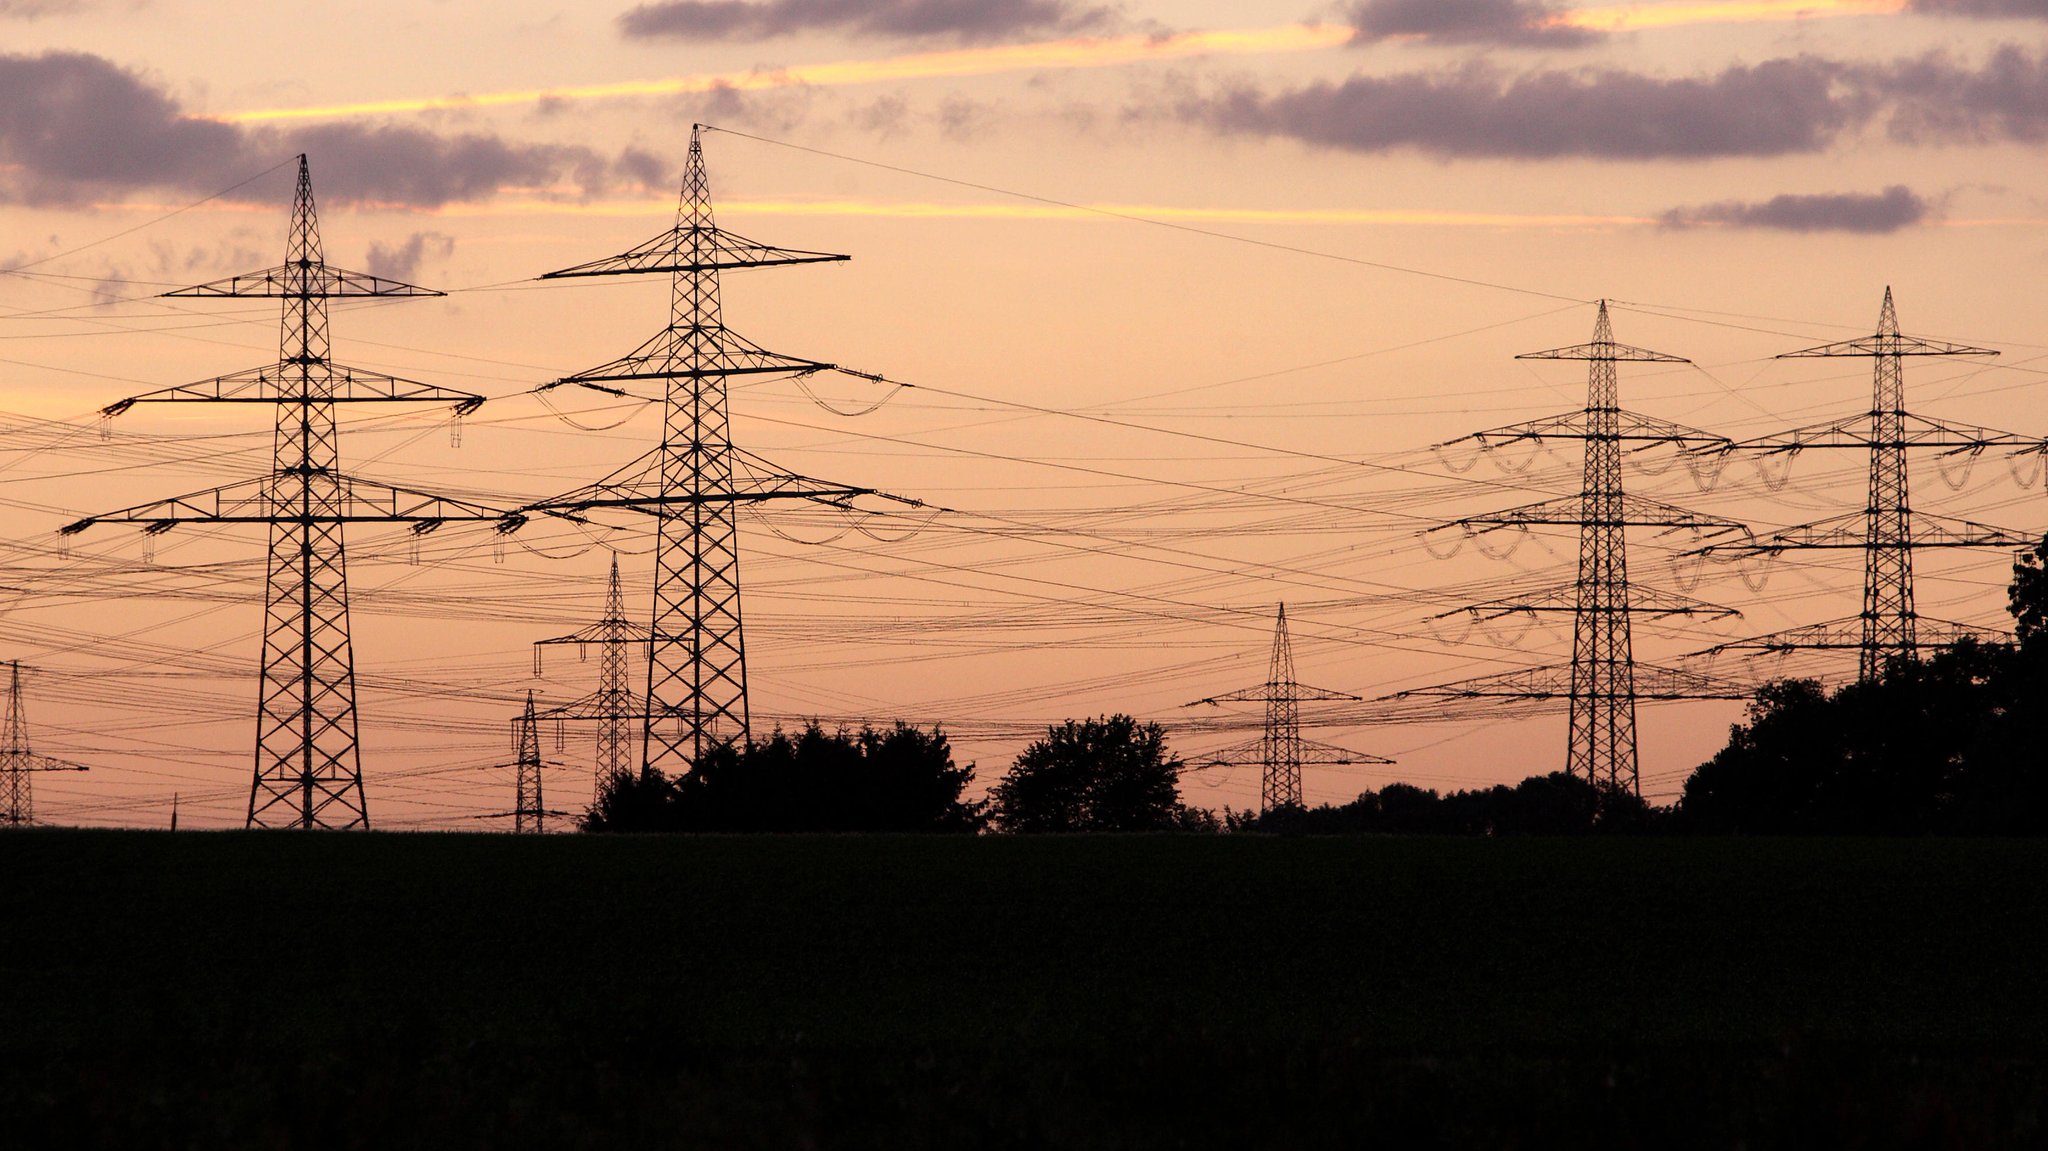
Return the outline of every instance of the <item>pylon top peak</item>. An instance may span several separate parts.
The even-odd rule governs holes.
[[[1689,359],[1614,342],[1606,298],[1598,300],[1594,337],[1589,343],[1517,355],[1515,359],[1526,359],[1690,363]]]
[[[1995,356],[2001,354],[1996,350],[1955,343],[1904,336],[1899,329],[1892,288],[1886,285],[1877,330],[1871,335],[1780,354],[1776,358],[1813,358],[1875,356]]]

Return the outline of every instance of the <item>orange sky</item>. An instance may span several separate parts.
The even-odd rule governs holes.
[[[762,241],[852,254],[851,263],[729,276],[725,320],[761,345],[923,385],[891,395],[860,379],[759,383],[733,393],[735,436],[784,468],[918,496],[946,513],[853,526],[828,513],[778,512],[744,521],[749,669],[759,727],[806,718],[944,721],[991,781],[1039,724],[1116,710],[1169,722],[1185,755],[1243,740],[1257,715],[1180,706],[1263,678],[1274,603],[1287,601],[1302,680],[1364,696],[1569,658],[1569,627],[1476,629],[1432,615],[1570,579],[1577,542],[1566,532],[1437,560],[1421,533],[1437,522],[1577,491],[1576,451],[1470,461],[1430,445],[1583,404],[1583,366],[1512,358],[1588,338],[1595,298],[1612,298],[1618,338],[1691,358],[1695,367],[1623,369],[1624,406],[1740,438],[1864,411],[1868,365],[1771,357],[1867,330],[1890,283],[1908,331],[2003,349],[1996,361],[1911,364],[1912,406],[1953,420],[2045,435],[2043,120],[2002,85],[2048,61],[2048,21],[1917,15],[1900,2],[1530,5],[1527,22],[1353,36],[1347,6],[1291,11],[1243,0],[1122,4],[1105,19],[996,29],[819,28],[733,38],[629,36],[616,6],[367,4],[346,14],[84,2],[31,20],[1,13],[0,83],[45,131],[0,139],[0,275],[1,482],[0,658],[22,659],[37,750],[95,764],[93,774],[36,780],[45,817],[62,822],[158,824],[178,793],[182,826],[238,825],[247,793],[263,549],[247,529],[54,535],[74,518],[262,473],[272,450],[264,412],[136,407],[102,430],[96,410],[126,395],[253,366],[275,354],[275,305],[224,308],[152,295],[280,259],[292,153],[310,152],[329,260],[451,290],[444,299],[336,309],[337,360],[490,396],[453,445],[445,411],[353,414],[342,446],[346,466],[406,486],[526,500],[589,481],[651,446],[658,426],[646,406],[531,388],[630,351],[665,319],[663,283],[534,284],[537,273],[622,250],[666,226],[690,123],[704,121],[721,223]],[[349,536],[366,780],[381,825],[468,829],[510,802],[506,722],[530,686],[556,702],[589,691],[596,664],[558,650],[535,680],[528,643],[594,619],[612,547],[642,611],[651,575],[645,537],[551,526],[505,541],[480,531]],[[1311,735],[1400,763],[1310,770],[1310,799],[1337,802],[1394,779],[1454,788],[1560,767],[1564,718],[1470,709],[1394,722],[1315,722]],[[1853,560],[1695,571],[1675,559],[1681,539],[1632,538],[1632,577],[1742,609],[1732,624],[1641,624],[1638,657],[1665,663],[1720,640],[1854,613],[1860,584]],[[1863,461],[1809,452],[1780,491],[1738,463],[1708,492],[1651,456],[1631,464],[1630,489],[1771,529],[1860,509]],[[1915,461],[1915,508],[2036,531],[2046,526],[2031,461]],[[1706,703],[1644,710],[1644,788],[1667,800],[1740,709]],[[1923,555],[1918,593],[1924,616],[1999,622],[2003,556]],[[1198,772],[1186,797],[1207,807],[1256,803],[1253,773]],[[588,732],[566,731],[558,758],[565,797],[588,788]]]

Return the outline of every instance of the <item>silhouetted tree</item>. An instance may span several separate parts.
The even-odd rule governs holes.
[[[1564,772],[1526,778],[1512,788],[1504,785],[1445,794],[1403,783],[1393,783],[1376,792],[1368,791],[1342,806],[1323,805],[1307,809],[1283,806],[1257,816],[1247,813],[1232,816],[1231,829],[1298,834],[1352,834],[1363,833],[1507,835],[1535,834],[1562,835],[1645,830],[1655,824],[1656,812],[1630,791],[1597,785]]]
[[[1029,744],[990,793],[991,816],[998,829],[1010,832],[1147,831],[1185,829],[1214,830],[1217,825],[1213,816],[1181,804],[1177,786],[1182,763],[1168,752],[1162,728],[1122,714],[1049,727],[1047,737]]]
[[[813,721],[794,737],[778,729],[766,742],[716,748],[699,758],[690,771],[671,781],[656,770],[608,784],[583,822],[586,831],[785,832],[975,832],[984,824],[983,804],[961,799],[974,777],[973,766],[955,767],[949,743],[940,728],[928,732],[900,723],[887,731],[829,732]]]

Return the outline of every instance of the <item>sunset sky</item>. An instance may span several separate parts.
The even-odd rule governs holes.
[[[343,466],[394,483],[515,504],[590,482],[654,445],[660,419],[650,405],[532,388],[625,354],[666,320],[664,278],[536,284],[539,273],[622,251],[668,227],[691,125],[700,121],[721,224],[754,240],[852,255],[850,263],[729,275],[725,321],[766,348],[881,374],[908,389],[837,377],[734,388],[735,440],[792,472],[886,489],[930,506],[859,519],[785,507],[744,519],[749,665],[757,735],[779,722],[943,722],[988,783],[1045,723],[1117,710],[1167,723],[1188,760],[1253,734],[1255,711],[1181,707],[1264,679],[1275,603],[1287,601],[1301,680],[1368,700],[1307,715],[1313,737],[1400,762],[1309,769],[1309,800],[1339,802],[1395,779],[1449,789],[1561,768],[1563,713],[1369,702],[1400,690],[1569,659],[1569,620],[1475,628],[1449,611],[1568,582],[1577,546],[1569,532],[1464,547],[1433,524],[1577,491],[1577,445],[1489,460],[1438,443],[1584,405],[1584,364],[1512,358],[1586,340],[1605,297],[1619,339],[1693,361],[1622,369],[1623,406],[1740,440],[1868,410],[1869,362],[1771,357],[1871,331],[1888,284],[1907,332],[2002,350],[1999,358],[1910,362],[1909,407],[1947,420],[2048,437],[2048,0],[1747,0],[1569,6],[1534,0],[1362,0],[1333,4],[1055,0],[681,0],[617,6],[540,2],[248,6],[120,0],[0,0],[0,659],[22,660],[36,750],[94,765],[92,774],[35,780],[46,821],[154,825],[240,826],[249,783],[263,571],[260,530],[181,528],[153,539],[105,526],[60,544],[67,521],[264,473],[272,450],[267,409],[139,406],[102,428],[97,409],[129,395],[260,365],[276,355],[277,305],[154,299],[155,293],[280,261],[296,153],[309,153],[329,262],[447,290],[445,299],[335,307],[335,361],[487,395],[454,444],[446,411],[349,412]],[[536,680],[529,643],[596,619],[610,550],[620,553],[633,616],[648,610],[647,535],[539,525],[506,542],[479,528],[349,535],[366,788],[379,826],[477,828],[512,802],[508,722],[530,688],[546,706],[590,691],[598,663],[556,648]],[[1725,640],[1855,614],[1861,557],[1785,557],[1773,565],[1686,565],[1690,537],[1631,537],[1633,579],[1740,609],[1742,619],[1639,623],[1636,654],[1662,664]],[[1779,489],[1738,460],[1707,491],[1666,454],[1631,462],[1629,490],[1772,530],[1861,509],[1865,457],[1809,451]],[[1914,507],[2035,533],[2048,526],[2037,457],[1914,460]],[[1742,709],[1708,703],[1645,707],[1641,720],[1645,793],[1667,802]],[[2010,557],[1994,551],[1921,554],[1921,615],[1999,625]],[[579,808],[590,792],[588,731],[570,730],[548,778],[550,807]],[[1255,769],[1190,773],[1190,803],[1257,805]],[[1723,672],[1854,674],[1854,656]]]

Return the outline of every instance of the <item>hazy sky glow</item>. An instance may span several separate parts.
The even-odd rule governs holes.
[[[790,471],[886,488],[945,509],[853,521],[822,509],[768,511],[744,521],[750,674],[758,729],[805,718],[943,721],[989,780],[1042,724],[1113,710],[1166,721],[1185,756],[1241,741],[1257,714],[1180,706],[1263,679],[1274,602],[1287,600],[1303,680],[1364,696],[1568,659],[1568,622],[1461,617],[1455,608],[1567,582],[1577,551],[1569,533],[1460,542],[1434,524],[1577,491],[1576,446],[1484,459],[1430,445],[1583,405],[1583,367],[1512,357],[1585,340],[1605,296],[1621,340],[1694,360],[1622,371],[1625,407],[1742,439],[1866,410],[1869,364],[1772,356],[1869,331],[1888,284],[1908,332],[2003,350],[2000,358],[1910,364],[1910,406],[1953,421],[2048,436],[2043,280],[2048,277],[2048,4],[2040,0],[1821,0],[1567,5],[1536,0],[1354,0],[1287,11],[1247,0],[1026,0],[360,4],[346,12],[123,0],[0,4],[0,484],[0,657],[23,660],[38,750],[97,765],[92,775],[37,780],[40,811],[53,822],[160,824],[178,792],[186,825],[238,825],[246,801],[263,569],[261,535],[241,529],[54,535],[71,519],[261,474],[272,450],[266,410],[139,406],[102,429],[96,410],[127,395],[252,367],[275,355],[276,307],[158,300],[159,291],[275,264],[282,254],[292,155],[309,153],[330,261],[449,290],[446,299],[335,309],[336,360],[491,396],[452,443],[447,412],[351,412],[343,466],[393,483],[515,503],[589,482],[652,446],[659,422],[646,403],[535,386],[625,354],[664,322],[665,282],[533,283],[538,273],[621,251],[666,227],[691,123],[703,121],[721,223],[764,242],[852,254],[851,263],[729,276],[725,320],[764,347],[884,374],[912,389],[824,377],[735,388],[735,437]],[[541,525],[505,542],[484,531],[351,532],[348,550],[371,817],[388,827],[480,827],[510,804],[508,721],[530,686],[556,704],[590,691],[598,665],[557,649],[535,680],[528,643],[596,618],[609,549],[620,552],[635,613],[646,611],[651,564],[641,532]],[[1310,799],[1338,801],[1392,779],[1455,788],[1562,766],[1562,713],[1363,704],[1311,716],[1315,737],[1401,762],[1310,771]],[[1632,537],[1632,578],[1741,609],[1742,620],[1640,622],[1637,655],[1667,664],[1719,641],[1855,613],[1861,576],[1854,557],[1701,568],[1678,560],[1689,538]],[[1861,509],[1864,459],[1803,452],[1781,490],[1738,461],[1702,492],[1686,467],[1650,453],[1630,463],[1630,490],[1773,529]],[[2046,528],[2038,458],[1915,459],[1914,507],[2033,532]],[[1645,790],[1667,800],[1740,708],[1688,703],[1643,711]],[[1918,609],[1926,617],[2000,623],[2006,556],[1922,553]],[[588,798],[588,731],[567,729],[549,785],[554,807]],[[1208,806],[1257,802],[1252,773],[1195,772],[1187,797]],[[1840,675],[1855,662],[1818,659],[1774,669]]]

